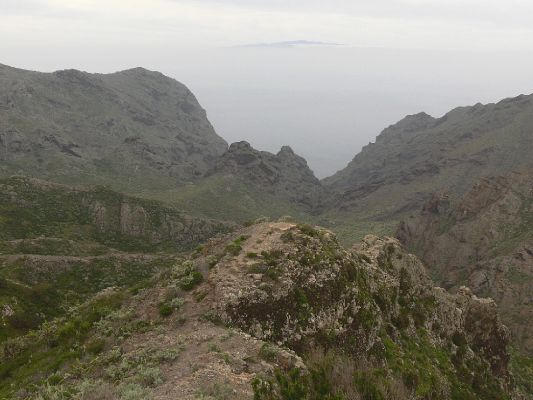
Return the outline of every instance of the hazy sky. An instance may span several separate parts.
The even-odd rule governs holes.
[[[229,141],[245,139],[260,149],[275,151],[287,143],[305,157],[318,175],[324,176],[344,166],[362,146],[375,137],[381,129],[404,116],[424,110],[437,116],[455,106],[497,100],[504,97],[533,92],[533,0],[492,0],[295,0],[195,0],[0,0],[0,63],[42,71],[77,68],[93,72],[106,72],[137,66],[159,70],[187,84],[196,94],[219,133]],[[238,47],[247,44],[277,42],[299,39],[346,44],[341,47],[280,48]]]

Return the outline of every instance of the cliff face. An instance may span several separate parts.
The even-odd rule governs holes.
[[[220,261],[210,274],[209,281],[214,286],[215,308],[222,320],[262,340],[281,344],[303,355],[311,349],[321,348],[347,355],[356,361],[382,366],[387,370],[391,381],[407,374],[417,375],[414,383],[404,379],[405,389],[422,397],[431,394],[440,398],[451,398],[460,365],[467,366],[460,360],[462,351],[474,360],[470,367],[484,365],[489,369],[472,372],[476,374],[489,373],[501,386],[503,395],[509,378],[507,369],[508,357],[506,350],[508,334],[499,319],[495,303],[491,300],[478,298],[465,288],[452,295],[434,286],[417,258],[406,253],[394,239],[369,236],[351,251],[343,249],[331,232],[284,223],[253,227],[238,257]],[[408,348],[415,343],[423,349],[417,366],[407,367],[400,359],[413,356]],[[439,368],[429,359],[439,352],[446,360]],[[487,381],[479,386],[488,385],[475,395],[488,396],[492,384]],[[427,374],[435,376],[439,384],[426,382]],[[257,258],[249,258],[250,254],[262,254]],[[473,381],[460,383],[468,387]]]
[[[288,200],[293,203],[312,213],[320,211],[326,198],[326,193],[320,182],[314,175],[303,158],[295,154],[290,147],[285,146],[276,154],[256,150],[248,143],[244,141],[231,144],[229,149],[218,161],[208,175],[230,175],[235,176],[267,192]]]
[[[331,214],[363,220],[380,221],[386,223],[391,234],[397,222],[418,209],[437,191],[447,191],[451,198],[461,197],[478,179],[489,175],[504,174],[533,162],[531,151],[533,147],[533,104],[531,96],[520,96],[493,104],[456,108],[440,118],[434,118],[424,113],[410,116],[386,129],[370,144],[354,157],[347,167],[323,182],[328,189],[340,193],[330,207]]]
[[[192,217],[154,201],[144,200],[121,194],[105,188],[84,189],[60,185],[34,179],[14,177],[0,181],[0,209],[2,213],[0,239],[5,241],[28,240],[36,239],[42,236],[55,238],[91,240],[105,246],[114,247],[121,250],[150,251],[160,249],[179,250],[188,249],[219,232],[224,232],[232,229],[232,225],[210,220]]]
[[[155,189],[194,180],[203,175],[227,148],[225,141],[216,134],[193,94],[182,84],[159,73],[137,68],[111,74],[91,74],[74,70],[45,73],[31,72],[0,65],[0,175],[7,176],[13,174],[23,174],[69,184],[109,184],[118,189],[129,191]]]
[[[476,294],[492,297],[498,305],[505,323],[510,327],[516,344],[531,354],[533,347],[532,325],[533,311],[531,306],[533,289],[533,169],[529,167],[505,176],[491,177],[478,181],[462,199],[452,201],[446,194],[437,194],[426,204],[421,212],[403,221],[397,232],[398,238],[424,261],[437,281],[449,288],[456,288],[461,285],[468,285]]]

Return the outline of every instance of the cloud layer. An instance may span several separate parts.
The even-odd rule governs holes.
[[[242,44],[303,39],[345,43],[365,47],[440,49],[508,49],[533,50],[531,15],[533,15],[533,2],[523,0],[365,0],[331,0],[327,1],[307,0],[107,0],[2,0],[0,7],[0,32],[6,37],[24,42],[56,45],[72,43],[91,45],[115,45],[121,43],[161,44],[168,41],[180,46],[229,46]]]

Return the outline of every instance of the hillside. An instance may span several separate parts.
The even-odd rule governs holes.
[[[68,70],[46,73],[27,71],[0,65],[0,177],[21,174],[73,185],[107,184],[118,190],[134,193],[164,188],[195,180],[213,166],[215,161],[227,148],[226,142],[216,134],[193,94],[182,84],[159,73],[137,68],[110,74],[94,74],[73,70]]]
[[[150,194],[153,196],[174,204],[187,212],[212,218],[236,221],[241,223],[265,216],[273,218],[289,215],[305,220],[312,220],[324,207],[329,196],[319,180],[314,175],[303,158],[294,153],[290,147],[285,146],[276,154],[257,150],[251,147],[249,143],[243,141],[231,144],[229,148],[216,162],[203,179],[180,188]]]
[[[410,116],[384,130],[375,140],[355,156],[348,166],[323,182],[328,190],[339,193],[324,217],[324,221],[331,221],[344,236],[361,236],[365,230],[371,230],[392,233],[397,223],[408,214],[417,210],[437,191],[446,190],[453,199],[465,193],[477,179],[488,175],[503,174],[533,162],[533,107],[532,96],[520,96],[516,98],[503,100],[499,103],[456,108],[440,118],[434,118],[424,113]],[[348,225],[359,225],[359,232],[351,233]]]
[[[502,176],[489,177],[481,180],[472,187],[462,199],[452,200],[445,194],[435,195],[424,207],[422,211],[403,221],[396,234],[406,246],[426,263],[437,282],[449,288],[467,285],[477,294],[493,298],[500,307],[502,318],[511,329],[516,342],[527,352],[533,353],[533,166]]]
[[[516,398],[508,370],[507,331],[500,322],[493,301],[475,297],[466,287],[453,295],[433,286],[417,258],[406,253],[394,239],[369,236],[356,248],[348,250],[341,247],[331,232],[303,225],[282,222],[253,225],[229,236],[208,241],[202,249],[157,275],[144,288],[134,291],[115,289],[105,290],[67,315],[24,337],[6,342],[1,354],[1,395],[8,398],[149,399],[334,399],[499,399]]]
[[[229,147],[215,132],[193,94],[182,84],[159,73],[137,68],[110,74],[94,74],[73,70],[44,73],[22,70],[0,65],[0,177],[23,175],[70,185],[106,185],[115,190],[165,202],[199,216],[242,222],[264,216],[274,217],[289,214],[306,219],[322,210],[326,201],[326,192],[305,161],[285,145],[278,154],[255,150],[246,142],[235,143]]]
[[[159,269],[172,263],[176,255],[192,248],[208,238],[233,229],[233,225],[191,217],[153,201],[142,200],[120,194],[104,188],[87,189],[75,188],[33,179],[16,177],[0,180],[0,340],[38,327],[44,320],[64,314],[68,309],[107,287],[132,287],[151,277]]]

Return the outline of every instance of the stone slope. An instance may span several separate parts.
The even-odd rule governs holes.
[[[229,175],[238,177],[269,193],[283,197],[311,212],[317,213],[323,205],[326,194],[320,182],[314,175],[303,158],[295,154],[289,146],[283,146],[277,154],[257,150],[251,147],[249,143],[244,141],[231,144],[227,152],[223,154],[207,176],[218,175]]]
[[[215,306],[218,315],[228,324],[238,327],[260,339],[284,345],[302,355],[314,348],[328,349],[351,357],[360,362],[375,363],[386,370],[389,383],[400,375],[408,393],[416,398],[433,395],[443,399],[457,396],[451,392],[464,390],[463,396],[470,391],[469,383],[454,375],[462,362],[455,358],[447,367],[444,363],[438,368],[420,356],[418,365],[408,372],[402,371],[401,363],[396,357],[409,357],[409,341],[417,342],[417,346],[423,347],[426,339],[430,343],[427,356],[434,351],[458,355],[456,346],[460,336],[466,352],[476,360],[470,367],[476,364],[490,366],[491,380],[497,380],[505,389],[508,377],[506,347],[508,332],[499,321],[494,301],[486,299],[479,299],[464,287],[456,296],[434,286],[425,273],[424,267],[414,256],[407,254],[394,239],[369,236],[352,251],[343,250],[331,232],[288,223],[261,225],[252,229],[250,236],[243,242],[241,254],[233,259],[220,261],[210,273],[209,282],[214,286]],[[474,396],[489,398],[491,390],[500,391],[487,381],[481,393],[469,392]],[[424,381],[428,369],[439,378],[430,383]],[[416,375],[415,384],[406,378],[406,374]],[[485,374],[480,369],[476,374]]]
[[[533,107],[532,96],[520,96],[491,104],[456,108],[440,118],[434,118],[424,113],[410,116],[384,130],[376,139],[355,156],[348,166],[331,177],[323,180],[324,186],[341,194],[330,207],[332,214],[342,217],[354,215],[361,219],[368,218],[374,221],[387,221],[390,232],[396,222],[411,212],[418,210],[431,196],[434,191],[447,190],[452,198],[461,195],[478,179],[488,175],[505,173],[533,162]]]
[[[182,84],[159,73],[137,68],[110,74],[92,74],[75,70],[68,70],[46,73],[27,71],[0,65],[0,174],[4,176],[18,173],[70,184],[109,184],[118,189],[131,192],[158,188],[194,180],[207,171],[227,148],[226,142],[216,134],[193,94]]]
[[[404,244],[424,261],[437,281],[450,288],[466,284],[477,294],[492,297],[498,303],[503,320],[510,327],[517,345],[531,354],[533,350],[533,306],[533,166],[502,176],[495,176],[479,180],[463,198],[454,201],[445,194],[436,194],[424,207],[422,211],[403,221],[396,234]]]
[[[65,393],[82,398],[131,398],[133,391],[143,399],[233,398],[238,399],[292,399],[290,393],[299,393],[301,399],[375,398],[416,399],[506,399],[515,396],[508,370],[507,331],[500,321],[493,301],[476,297],[466,288],[453,295],[433,286],[417,258],[406,253],[394,239],[369,236],[356,248],[348,250],[341,247],[331,232],[309,226],[278,222],[253,225],[231,235],[210,240],[187,259],[181,259],[139,291],[119,293],[111,288],[76,311],[80,332],[51,349],[49,343],[74,323],[67,318],[48,325],[47,330],[6,344],[3,349],[0,375],[6,384],[3,396],[37,398]],[[39,377],[28,372],[27,355],[33,353],[33,359],[51,366],[55,356],[70,348],[80,349],[67,363],[59,363],[59,369],[42,368]],[[119,296],[111,309],[86,322],[87,310],[97,310]],[[5,368],[11,368],[10,376],[5,376]]]
[[[175,204],[190,213],[216,219],[224,219],[244,223],[263,217],[276,219],[282,216],[290,215],[302,220],[308,220],[321,211],[326,203],[329,195],[310,169],[304,159],[294,153],[290,147],[285,146],[276,154],[254,149],[245,141],[230,144],[229,149],[219,158],[203,179],[175,190],[170,190],[161,195],[164,199]]]

